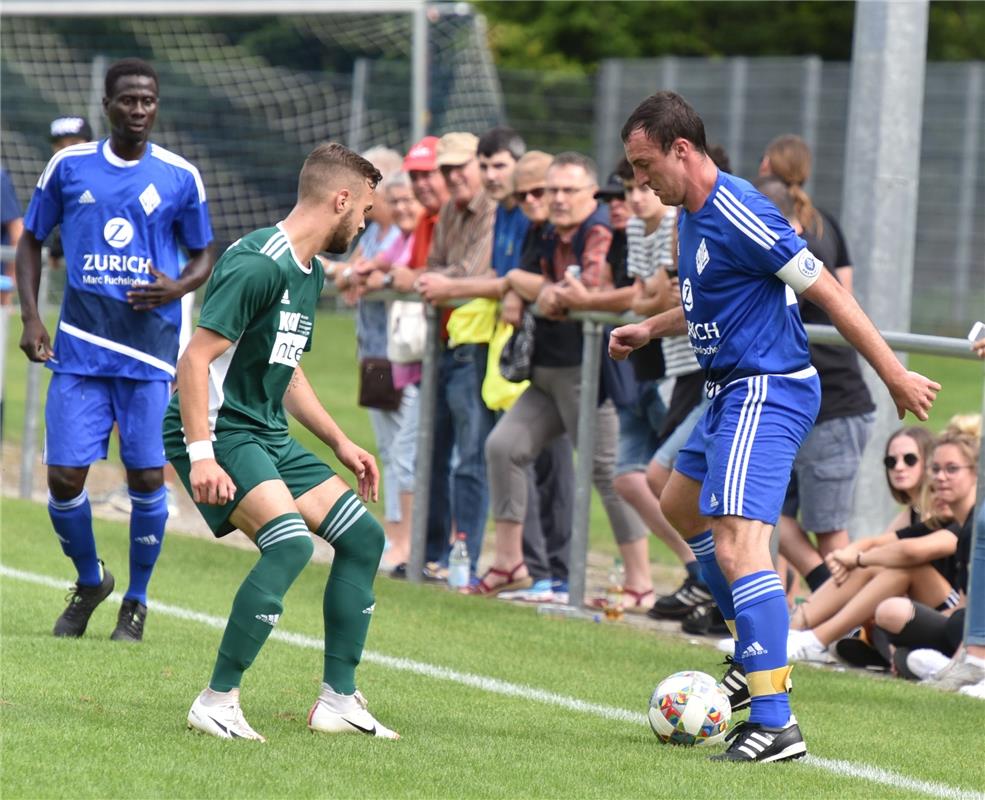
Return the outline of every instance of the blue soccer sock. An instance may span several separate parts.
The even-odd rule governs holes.
[[[73,562],[78,573],[78,584],[85,586],[98,586],[102,580],[93,532],[91,508],[87,493],[84,489],[77,497],[62,501],[55,498],[48,492],[48,513],[63,551]]]
[[[702,579],[707,586],[734,636],[734,623],[735,615],[732,591],[716,559],[715,546],[712,532],[708,530],[686,541],[698,561]]]
[[[749,722],[775,727],[784,726],[790,717],[790,707],[787,693],[790,669],[787,665],[787,639],[789,628],[789,616],[783,587],[777,572],[765,570],[741,577],[732,584],[737,635],[736,653],[741,659],[751,694],[751,710]]]
[[[147,588],[154,566],[162,548],[166,522],[168,517],[166,488],[162,485],[159,489],[148,493],[137,492],[131,489],[128,491],[131,502],[130,531],[130,582],[124,598],[147,605]]]

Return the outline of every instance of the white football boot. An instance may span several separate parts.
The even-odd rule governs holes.
[[[356,733],[395,740],[400,738],[396,732],[385,727],[368,712],[366,699],[358,690],[352,695],[344,695],[336,693],[323,683],[321,693],[308,714],[308,726],[312,731],[330,733]]]
[[[214,693],[206,688],[195,700],[188,713],[187,721],[189,728],[224,739],[244,739],[265,742],[265,738],[253,729],[246,721],[239,703],[238,690],[227,693]]]

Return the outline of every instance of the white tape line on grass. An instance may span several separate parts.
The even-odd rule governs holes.
[[[363,661],[432,678],[454,682],[486,691],[512,697],[517,697],[618,721],[647,724],[645,715],[606,705],[591,703],[544,690],[403,658],[397,658],[365,650]],[[871,782],[924,794],[944,800],[985,800],[985,794],[960,789],[936,782],[923,781],[868,765],[807,755],[801,763],[827,771],[846,778],[860,778]],[[164,603],[153,601],[149,607],[156,613],[198,623],[221,630],[225,628],[227,619]],[[67,581],[0,565],[0,576],[63,590]],[[305,635],[274,630],[270,637],[298,647],[322,651],[323,640]],[[110,597],[118,602],[123,597],[115,592]]]

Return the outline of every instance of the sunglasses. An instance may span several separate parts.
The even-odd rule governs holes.
[[[903,463],[909,467],[915,466],[920,460],[918,455],[914,453],[907,453],[902,456]],[[889,455],[883,459],[883,463],[886,469],[890,470],[896,467],[898,460],[896,456]]]
[[[515,202],[520,203],[524,202],[528,196],[532,196],[533,198],[538,200],[542,198],[546,191],[545,187],[537,187],[527,190],[514,192],[513,195]]]

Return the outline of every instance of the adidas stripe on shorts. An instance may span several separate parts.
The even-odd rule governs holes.
[[[675,470],[701,483],[699,509],[706,516],[736,516],[775,524],[780,514],[793,461],[802,443],[812,429],[820,404],[820,380],[812,368],[806,376],[758,375],[736,380],[724,386],[713,399],[678,455]]]

